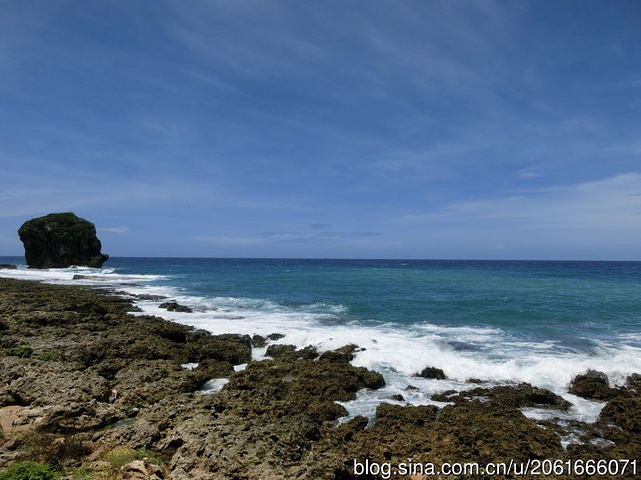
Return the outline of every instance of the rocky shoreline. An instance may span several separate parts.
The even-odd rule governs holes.
[[[398,465],[405,463],[503,462],[537,460],[564,461],[635,460],[641,471],[641,382],[639,376],[631,376],[626,387],[612,389],[598,372],[590,372],[572,383],[573,393],[607,402],[595,424],[574,421],[535,421],[525,416],[520,409],[530,407],[562,411],[569,407],[566,401],[549,391],[526,384],[474,388],[463,393],[447,392],[433,398],[443,406],[402,406],[397,397],[377,407],[375,419],[359,417],[340,423],[347,411],[337,402],[354,399],[359,389],[383,387],[385,381],[379,373],[351,365],[355,345],[320,354],[312,347],[301,349],[278,344],[278,334],[269,339],[239,335],[214,335],[155,317],[129,314],[136,307],[129,299],[88,288],[52,285],[0,278],[0,469],[25,460],[47,463],[68,479],[297,479],[422,478],[379,471],[378,475],[354,473],[355,464]],[[199,392],[210,379],[228,379],[222,390],[208,395]],[[252,347],[268,345],[271,360],[251,361]],[[432,476],[428,478],[542,478],[538,475],[511,477],[471,474],[455,476]],[[565,472],[544,478],[595,478]],[[634,478],[629,469],[625,475],[602,475],[597,478]],[[571,437],[576,441],[564,447],[564,439]],[[188,370],[182,365],[198,363],[197,367]]]

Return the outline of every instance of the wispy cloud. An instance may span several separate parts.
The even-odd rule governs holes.
[[[101,232],[119,234],[121,234],[120,235],[129,233],[130,229],[126,226],[117,226],[113,227],[103,227],[98,230]]]
[[[310,243],[314,244],[339,243],[349,240],[376,237],[383,235],[379,232],[369,231],[355,231],[351,232],[329,231],[324,231],[320,232],[313,232],[309,233],[301,232],[265,232],[260,235],[271,241],[294,243]]]
[[[517,177],[523,179],[532,179],[541,177],[543,175],[542,174],[538,172],[533,168],[530,167],[519,170],[517,173]]]
[[[498,235],[518,235],[522,238],[529,236],[553,238],[559,241],[578,241],[590,239],[591,243],[608,238],[613,244],[638,242],[641,237],[641,197],[635,195],[641,192],[641,173],[629,173],[600,180],[567,186],[524,191],[519,194],[485,200],[458,202],[432,212],[417,212],[406,215],[404,221],[444,226],[450,225],[475,230],[493,231]]]
[[[471,86],[490,85],[507,71],[502,53],[506,50],[515,27],[514,17],[520,15],[520,8],[477,1],[468,2],[464,11],[447,2],[415,3],[380,2],[368,4],[367,8],[343,3],[326,8],[311,3],[302,9],[291,10],[284,2],[201,2],[193,2],[187,10],[181,2],[175,2],[176,21],[167,31],[194,54],[218,67],[215,71],[224,76],[226,68],[251,80],[261,76],[287,78],[312,78],[320,74],[333,87],[326,92],[352,104],[355,93],[377,99],[398,97],[398,92],[392,86],[398,82],[431,92],[437,89],[455,89],[468,95],[473,93]],[[353,92],[353,82],[358,82],[360,90]]]

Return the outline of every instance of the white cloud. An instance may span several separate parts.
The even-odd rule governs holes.
[[[496,198],[454,203],[433,212],[416,212],[406,215],[403,220],[412,224],[422,224],[439,233],[447,232],[472,243],[483,240],[501,243],[509,239],[511,244],[539,245],[542,249],[550,245],[575,245],[593,249],[638,248],[641,243],[641,173],[629,173],[594,181],[569,186],[519,192],[519,194]]]
[[[129,227],[125,226],[116,226],[114,227],[108,227],[100,228],[99,231],[102,232],[109,233],[122,234],[126,234],[130,231]]]
[[[530,168],[526,168],[519,170],[517,173],[517,177],[523,179],[529,179],[538,178],[542,176],[542,174],[537,172]]]

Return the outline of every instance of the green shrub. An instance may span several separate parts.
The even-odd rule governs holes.
[[[19,345],[14,347],[5,349],[5,354],[9,356],[16,356],[22,358],[29,358],[33,352],[33,350],[30,346],[26,345]]]
[[[55,349],[50,349],[43,352],[39,354],[34,357],[38,360],[47,362],[48,361],[56,360],[60,358],[60,351],[54,348]]]
[[[60,477],[56,472],[52,470],[50,466],[34,462],[30,462],[19,462],[15,463],[5,470],[0,472],[0,480],[58,480]]]

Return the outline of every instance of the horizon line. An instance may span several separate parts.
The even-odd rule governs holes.
[[[173,256],[169,255],[165,256],[120,256],[110,255],[105,264],[112,259],[180,259],[203,260],[300,260],[323,261],[424,261],[428,262],[432,261],[449,262],[562,262],[609,263],[639,263],[641,260],[620,260],[586,259],[537,259],[523,258],[493,259],[471,258],[427,258],[409,257],[405,258],[363,257],[359,258],[353,257],[261,257],[249,256],[245,257],[233,256],[205,256]],[[26,260],[25,255],[0,255],[0,258],[20,258]]]

